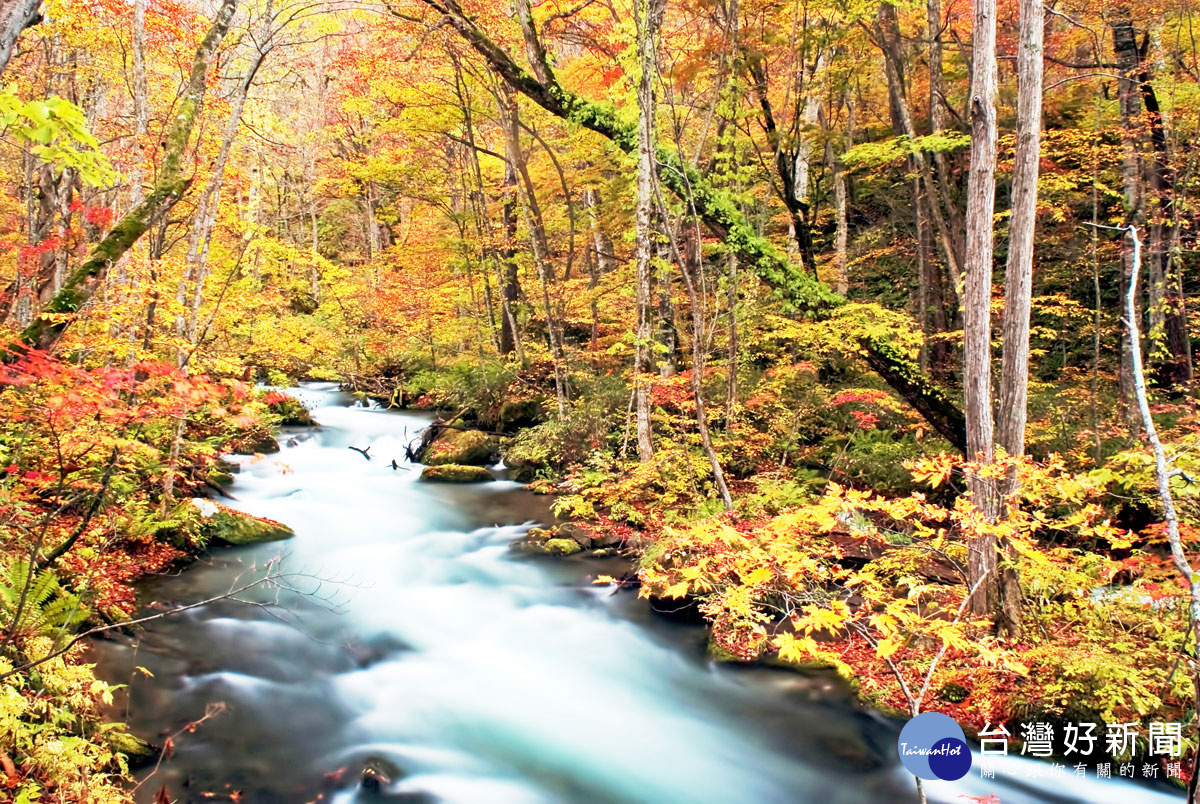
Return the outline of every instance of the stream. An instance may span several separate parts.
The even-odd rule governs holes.
[[[243,459],[227,505],[291,525],[298,535],[285,542],[218,550],[177,575],[146,582],[145,598],[179,605],[215,597],[260,575],[268,565],[293,574],[285,591],[263,587],[148,624],[136,639],[100,640],[92,644],[101,677],[128,686],[115,713],[138,735],[159,745],[171,734],[174,752],[137,790],[138,801],[151,802],[162,785],[180,802],[253,802],[401,802],[726,804],[916,802],[915,788],[896,758],[898,724],[858,707],[836,680],[771,670],[712,665],[703,658],[703,630],[654,618],[636,595],[590,585],[590,577],[616,569],[597,560],[522,558],[508,547],[527,528],[550,520],[548,502],[507,479],[479,486],[417,483],[419,468],[405,464],[403,447],[431,417],[364,406],[332,384],[313,383],[294,390],[322,426],[281,434],[281,453]],[[968,796],[996,795],[1003,804],[1178,802],[1182,796],[1121,782],[1033,777],[1032,762],[1013,757],[997,768],[997,780],[980,781],[977,770],[957,783],[925,783],[931,801],[959,804]],[[390,779],[378,791],[362,786],[364,767]],[[184,729],[218,702],[224,706],[192,730]],[[371,447],[371,461],[347,447]]]

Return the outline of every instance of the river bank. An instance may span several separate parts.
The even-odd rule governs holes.
[[[153,623],[132,642],[96,645],[103,678],[130,685],[118,706],[137,734],[153,741],[177,733],[171,755],[135,795],[149,802],[162,784],[183,800],[299,801],[323,794],[333,800],[541,802],[916,801],[910,782],[895,764],[895,724],[858,707],[834,677],[712,666],[704,658],[705,631],[655,618],[634,594],[591,585],[595,575],[613,571],[602,559],[517,557],[510,548],[531,526],[552,522],[547,497],[529,494],[512,480],[461,486],[418,482],[418,465],[386,463],[431,417],[359,407],[328,387],[305,389],[323,426],[265,459],[245,459],[231,491],[238,509],[293,524],[298,535],[290,541],[217,551],[177,577],[154,580],[145,593],[167,603],[203,599],[278,559],[309,581],[241,604],[226,601]],[[1080,784],[1076,792],[973,782],[933,791],[937,802],[1000,791],[1003,802],[1137,801],[1141,788]],[[219,702],[221,709],[193,730],[185,729]],[[370,462],[349,448],[372,444]],[[377,795],[363,775],[381,780]]]

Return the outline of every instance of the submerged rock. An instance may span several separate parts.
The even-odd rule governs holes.
[[[498,459],[499,453],[498,439],[477,430],[447,430],[443,431],[430,446],[423,458],[423,462],[429,466],[461,465],[480,466],[490,465]]]
[[[266,518],[257,517],[234,510],[213,501],[195,497],[192,501],[201,514],[201,531],[209,544],[243,545],[280,540],[293,537],[295,533],[290,527]]]
[[[491,481],[495,479],[487,469],[480,466],[474,466],[451,464],[426,466],[421,473],[420,479],[429,482],[470,483]]]

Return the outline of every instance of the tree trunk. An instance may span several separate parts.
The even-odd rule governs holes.
[[[1,0],[0,5],[0,73],[4,72],[10,60],[18,38],[25,29],[39,23],[43,19],[39,10],[43,0]]]
[[[975,0],[974,9],[972,76],[970,101],[972,138],[966,221],[966,273],[963,296],[964,338],[963,366],[968,460],[985,469],[994,462],[994,429],[991,405],[990,311],[993,259],[993,225],[997,139],[995,96],[997,89],[996,38],[996,0]],[[973,588],[983,580],[972,597],[971,608],[975,614],[988,614],[998,601],[997,548],[994,536],[985,533],[972,536],[969,548],[969,585]],[[972,502],[987,522],[994,522],[998,514],[997,485],[981,471],[969,471],[967,480]]]
[[[899,49],[899,33],[895,9],[890,3],[883,3],[879,8],[877,16],[877,31],[884,57],[885,71],[894,118],[893,125],[899,129],[897,133],[914,140],[918,137],[906,97],[902,70],[903,63]],[[927,201],[948,265],[955,297],[959,294],[959,286],[963,281],[963,244],[955,228],[948,224],[942,206],[952,213],[954,207],[943,175],[941,182],[935,181],[929,162],[923,151],[914,150],[912,156],[928,195]]]
[[[45,312],[71,314],[69,318],[37,319],[22,332],[21,339],[24,345],[42,349],[49,349],[67,328],[70,322],[100,287],[109,268],[182,197],[191,182],[184,174],[184,154],[203,102],[209,66],[215,52],[228,30],[237,5],[237,0],[224,0],[213,23],[196,51],[187,85],[164,143],[164,154],[157,181],[149,195],[136,207],[124,216],[93,249],[91,256],[69,275],[62,289],[46,307]]]
[[[231,148],[237,134],[248,93],[257,72],[269,51],[270,15],[268,11],[265,28],[256,57],[238,86],[232,99],[230,112],[210,179],[199,198],[191,221],[185,271],[177,291],[177,299],[189,312],[186,321],[181,316],[179,332],[193,347],[197,344],[199,335],[199,314],[204,298],[204,286],[208,274],[210,245],[219,205],[220,193]],[[181,364],[193,352],[179,354]]]
[[[639,76],[637,91],[639,111],[637,131],[637,196],[635,214],[636,238],[635,244],[637,321],[635,359],[633,369],[634,392],[636,401],[636,427],[639,459],[643,462],[651,461],[654,452],[650,414],[649,390],[647,386],[651,337],[650,283],[653,248],[652,220],[654,201],[653,183],[655,171],[656,137],[654,81],[657,76],[657,44],[658,32],[665,10],[666,0],[639,0],[637,24],[638,30]]]
[[[1115,52],[1122,76],[1118,83],[1118,103],[1123,150],[1122,180],[1125,197],[1127,222],[1138,225],[1143,215],[1141,177],[1141,159],[1136,132],[1136,121],[1141,107],[1136,76],[1140,59],[1136,39],[1128,8],[1120,8],[1111,24]],[[1129,429],[1136,434],[1141,427],[1134,390],[1132,345],[1129,333],[1130,322],[1126,322],[1121,340],[1121,356],[1119,376],[1119,390],[1124,418]],[[1122,242],[1122,286],[1129,285],[1132,274],[1132,250]],[[1134,297],[1138,315],[1142,314],[1141,297]]]
[[[502,215],[505,233],[505,246],[500,255],[498,268],[501,302],[504,313],[500,336],[500,354],[509,354],[516,350],[521,365],[526,363],[517,320],[517,304],[520,294],[518,268],[516,260],[516,230],[517,226],[516,209],[517,178],[515,170],[506,161]]]
[[[550,301],[548,287],[553,275],[545,245],[544,231],[534,214],[534,200],[531,192],[532,188],[524,171],[524,160],[519,141],[519,112],[515,97],[509,92],[503,92],[501,98],[501,113],[505,129],[506,152],[510,164],[515,167],[519,175],[525,174],[527,194],[523,194],[518,186],[516,194],[522,216],[528,229],[534,261],[539,276],[548,343],[554,367],[556,398],[560,417],[566,414],[567,389],[561,335],[557,326]]]
[[[1040,151],[1044,15],[1042,0],[1021,0],[1017,62],[1018,80],[1017,127],[1014,160],[1008,257],[1005,276],[1005,297],[1002,364],[997,441],[1010,456],[1024,455],[1027,412],[1029,348],[1033,261]],[[1008,545],[1000,545],[1008,561],[999,570],[1000,630],[1018,639],[1021,631],[1019,579],[1012,563],[1016,556]],[[1018,487],[1015,472],[1010,472],[1002,494],[1009,504]]]

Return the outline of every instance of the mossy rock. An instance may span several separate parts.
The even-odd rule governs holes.
[[[290,527],[266,518],[257,517],[234,510],[210,500],[195,498],[192,503],[199,509],[202,518],[201,531],[209,544],[239,545],[255,544],[290,538],[295,535]]]
[[[498,422],[501,428],[506,431],[512,431],[534,425],[544,420],[545,414],[542,404],[539,400],[527,399],[529,400],[509,400],[502,403],[498,412]]]
[[[278,452],[280,448],[278,441],[269,432],[254,432],[243,438],[234,452],[241,455],[268,454]]]
[[[434,441],[423,457],[423,462],[429,466],[459,465],[476,466],[486,466],[495,462],[499,456],[498,441],[495,437],[476,430],[446,430]]]
[[[108,745],[113,751],[124,754],[131,765],[138,766],[148,761],[153,757],[155,750],[151,744],[131,734],[114,729],[104,732],[104,738]]]
[[[543,552],[548,555],[559,556],[569,556],[581,552],[583,548],[574,539],[564,538],[554,538],[546,541],[543,546]]]
[[[420,479],[429,482],[462,483],[471,483],[491,481],[495,479],[487,469],[480,466],[472,466],[451,464],[426,466],[421,473]]]
[[[223,487],[231,485],[234,481],[233,475],[216,467],[212,467],[208,472],[206,476],[206,482],[211,485],[216,486]]]
[[[746,661],[715,641],[710,637],[707,642],[706,649],[707,658],[711,661],[721,663],[733,663],[744,664]]]
[[[286,426],[315,426],[316,423],[308,409],[296,398],[286,395],[284,398],[269,405],[270,412],[279,418],[279,424]]]
[[[533,462],[519,456],[509,455],[505,455],[504,460],[504,465],[510,469],[510,476],[515,481],[523,483],[528,483],[533,481],[537,476],[538,466]]]
[[[553,538],[570,539],[574,541],[583,548],[589,548],[602,546],[594,543],[591,531],[578,524],[571,522],[561,524],[552,529]]]

